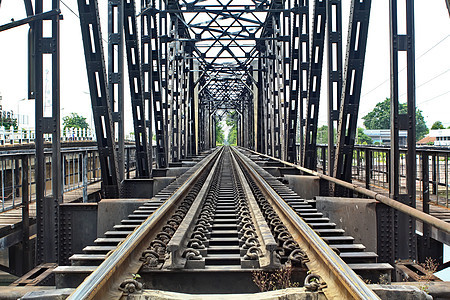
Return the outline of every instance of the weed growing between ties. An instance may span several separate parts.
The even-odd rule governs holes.
[[[431,281],[433,281],[434,273],[436,272],[439,265],[436,261],[436,260],[429,257],[427,258],[426,258],[425,262],[420,264],[421,267],[425,270],[424,275],[420,276],[420,281],[424,282],[424,285],[420,286],[421,289],[427,293],[428,293],[429,286],[431,285]]]
[[[279,269],[274,272],[269,272],[260,270],[252,272],[253,281],[260,290],[262,292],[275,290],[295,287],[299,287],[301,285],[297,282],[292,282],[292,266],[286,265]]]

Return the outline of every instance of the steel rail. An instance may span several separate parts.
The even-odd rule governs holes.
[[[275,210],[282,219],[284,224],[289,230],[300,247],[307,255],[310,261],[306,263],[309,270],[315,274],[320,275],[327,285],[324,292],[328,299],[380,299],[363,281],[304,221],[273,189],[266,181],[251,165],[253,162],[237,150],[233,149],[234,153],[236,153],[243,165],[260,189],[265,193]]]
[[[75,300],[86,299],[117,299],[122,296],[122,292],[118,290],[119,285],[127,278],[132,278],[133,274],[137,273],[142,264],[136,257],[140,257],[141,253],[147,248],[158,226],[164,219],[168,217],[169,213],[179,201],[189,190],[200,176],[207,168],[216,156],[223,150],[217,149],[201,162],[203,165],[190,176],[165,202],[138,227],[101,263],[78,287],[67,299]]]
[[[414,208],[399,202],[393,199],[376,192],[367,189],[351,183],[341,180],[335,178],[288,162],[251,150],[242,148],[254,154],[271,159],[284,164],[287,166],[293,167],[305,173],[316,176],[320,178],[349,189],[379,201],[386,205],[434,227],[445,232],[450,234],[450,224],[435,217],[427,214]]]

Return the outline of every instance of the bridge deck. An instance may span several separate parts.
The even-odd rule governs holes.
[[[22,208],[20,205],[14,208],[0,213],[0,239],[1,239],[9,235],[19,229],[20,230],[22,219]],[[83,193],[83,187],[82,187],[64,193],[64,203],[69,203],[79,201],[82,199]],[[87,188],[88,198],[95,197],[99,194],[101,186],[100,182],[90,184]],[[31,224],[35,224],[36,214],[36,204],[35,199],[33,194],[32,201],[29,206],[29,213]],[[5,202],[5,207],[12,206],[12,200]],[[20,203],[20,199],[16,199],[16,204]]]

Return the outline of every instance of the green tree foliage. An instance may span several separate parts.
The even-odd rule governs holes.
[[[76,113],[72,113],[68,116],[65,116],[63,119],[63,123],[64,129],[69,128],[75,128],[88,129],[89,127],[88,123],[86,122],[86,118],[81,116]]]
[[[432,130],[441,129],[445,129],[445,128],[442,123],[441,121],[437,121],[435,122],[434,122],[431,128]]]
[[[327,125],[323,125],[317,129],[317,134],[316,143],[320,145],[321,144],[328,144],[328,127]],[[337,132],[335,128],[334,130],[334,143],[336,143],[337,137]],[[299,136],[299,133],[298,134]]]
[[[13,116],[12,112],[0,111],[0,126],[5,126],[3,127],[7,130],[9,130],[11,126],[15,129],[13,130],[17,130],[18,126],[17,119],[15,118],[13,118]]]
[[[390,100],[391,99],[387,98],[383,101],[378,103],[372,111],[362,118],[364,120],[363,125],[368,129],[390,129]],[[424,120],[421,110],[416,109],[416,140],[422,139],[429,131]],[[403,103],[399,103],[399,114],[407,114],[407,105]]]
[[[317,136],[316,143],[319,144],[328,144],[328,127],[327,125],[323,125],[317,129]]]
[[[229,145],[237,145],[237,123],[238,115],[236,111],[235,111],[228,113],[225,121],[227,125],[231,127],[227,137],[227,141]]]
[[[373,140],[369,136],[364,133],[364,129],[362,128],[358,128],[358,135],[357,144],[373,144]]]
[[[224,133],[222,123],[220,121],[216,121],[215,124],[216,143],[217,146],[225,144],[224,143]]]

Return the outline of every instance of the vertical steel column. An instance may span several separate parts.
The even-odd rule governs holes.
[[[135,134],[136,160],[137,178],[150,178],[151,162],[151,156],[149,160],[148,140],[147,137],[145,117],[145,108],[143,100],[143,85],[138,38],[137,27],[135,2],[134,0],[124,1],[123,15],[125,38],[129,82],[131,98],[131,102],[134,130]]]
[[[416,134],[415,127],[415,63],[414,26],[414,0],[401,0],[406,2],[406,35],[398,34],[398,12],[397,0],[390,0],[390,39],[391,61],[391,136],[390,175],[391,187],[390,194],[392,198],[410,206],[415,208],[416,202],[416,159],[415,138]],[[410,259],[415,260],[417,257],[417,240],[415,234],[415,219],[398,212],[394,213],[394,252],[395,259]],[[399,99],[398,54],[402,51],[406,51],[407,59],[407,114],[399,114]],[[406,180],[406,192],[401,191],[400,184],[400,169],[399,130],[407,130],[407,142],[406,165],[407,169]]]
[[[34,41],[34,74],[36,129],[35,145],[36,149],[35,171],[36,191],[37,229],[36,263],[58,262],[58,254],[59,236],[58,223],[59,203],[62,202],[61,173],[60,128],[60,84],[59,79],[60,75],[59,56],[60,52],[59,45],[59,14],[49,20],[37,21],[33,25]],[[44,153],[44,140],[51,134],[52,143],[51,169],[52,189],[52,195],[45,196],[45,183],[47,165]],[[51,73],[51,85],[44,91],[44,72]],[[35,14],[43,13],[43,0],[35,0]],[[49,32],[44,32],[44,23],[51,26],[51,37],[46,36]],[[59,0],[51,0],[52,9],[59,9]]]
[[[118,192],[119,186],[116,155],[114,144],[114,129],[112,121],[112,112],[107,91],[106,73],[102,42],[100,25],[98,11],[98,5],[96,0],[90,0],[87,5],[86,0],[78,0],[78,4],[80,19],[80,23],[84,48],[88,80],[96,134],[102,178],[102,192],[106,198],[114,198],[118,196]]]
[[[301,28],[299,54],[301,62],[300,65],[300,85],[299,90],[300,94],[298,127],[300,144],[299,153],[297,156],[301,158],[300,160],[301,164],[303,163],[304,151],[304,129],[306,122],[304,112],[304,108],[306,104],[308,92],[308,84],[307,80],[309,76],[309,68],[310,60],[309,51],[310,47],[309,34],[309,0],[300,0],[300,16]]]
[[[313,19],[312,43],[310,61],[310,65],[308,81],[308,90],[306,114],[305,143],[304,163],[302,164],[307,168],[313,170],[317,170],[317,153],[316,144],[320,95],[321,84],[324,46],[325,36],[326,14],[326,0],[315,0]]]
[[[351,180],[353,150],[355,139],[360,98],[363,72],[367,40],[371,4],[371,0],[352,0],[351,6],[349,28],[349,35],[347,49],[344,79],[342,89],[339,118],[338,131],[334,169],[334,177],[347,181]]]
[[[143,67],[145,84],[148,85],[149,91],[145,98],[149,102],[147,103],[148,125],[148,130],[149,149],[152,149],[152,128],[151,123],[153,119],[155,125],[156,149],[156,161],[159,168],[164,168],[167,166],[166,153],[166,134],[163,97],[162,90],[161,65],[160,39],[158,35],[158,25],[155,7],[153,6],[143,12],[142,19],[147,22],[141,26],[144,30],[142,37],[143,57],[148,58],[148,68],[144,63]],[[147,77],[145,72],[148,72]]]
[[[189,55],[189,69],[190,71],[188,77],[188,113],[187,117],[188,121],[188,156],[192,156],[196,155],[196,140],[195,135],[196,137],[195,128],[196,128],[195,123],[195,113],[196,115],[195,106],[194,91],[195,87],[194,76],[194,61],[193,57],[192,48],[190,48]]]
[[[282,54],[282,43],[279,39],[281,38],[281,25],[280,14],[275,14],[273,17],[273,37],[274,39],[272,44],[273,58],[272,67],[273,85],[273,94],[272,98],[273,110],[273,118],[272,116],[273,124],[273,156],[282,159],[282,135],[283,130],[282,126],[283,110],[282,104],[284,97],[284,88],[282,62],[283,59]]]
[[[334,165],[334,160],[335,146],[334,133],[339,117],[340,99],[342,91],[342,15],[341,0],[327,0],[327,22],[328,44],[328,74],[327,78],[328,84],[328,170],[331,175]]]
[[[263,76],[263,53],[260,48],[258,60],[258,68],[257,72],[258,76],[257,89],[258,93],[257,100],[258,101],[257,106],[257,125],[256,130],[257,130],[256,134],[257,142],[257,151],[261,153],[266,153],[265,148],[265,130],[264,123],[265,125],[264,110],[265,112],[264,105],[264,86],[263,81],[264,83]]]
[[[124,15],[123,1],[119,0],[110,0],[108,3],[108,91],[111,104],[110,105],[112,112],[112,120],[115,134],[117,154],[118,171],[119,181],[123,180],[124,176],[124,90],[124,86],[123,47],[123,13]]]
[[[300,8],[296,2],[292,11],[293,14],[291,42],[290,67],[290,77],[289,75],[290,85],[288,111],[288,119],[287,150],[287,162],[296,163],[296,142],[297,120],[299,116],[298,111],[299,102],[300,74],[300,67],[301,61],[300,50],[301,48],[300,37],[302,30],[302,23],[300,11]]]

